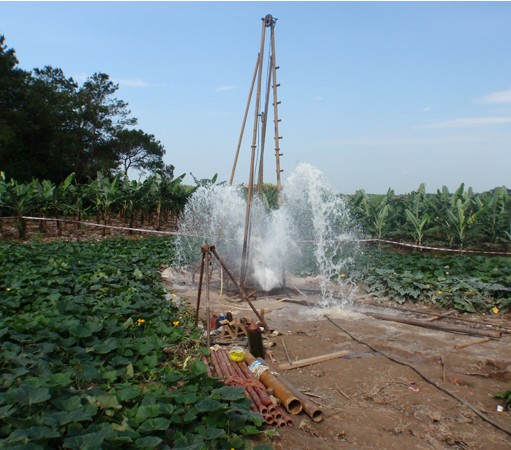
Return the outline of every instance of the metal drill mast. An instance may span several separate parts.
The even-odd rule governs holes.
[[[270,111],[269,107],[270,93],[272,97],[272,103],[274,127],[274,137],[276,168],[276,181],[279,206],[280,204],[281,180],[280,175],[282,171],[280,167],[280,145],[278,107],[277,86],[277,71],[275,47],[275,25],[277,20],[269,14],[262,19],[262,29],[259,52],[257,58],[239,139],[231,175],[230,184],[233,184],[236,167],[243,138],[244,131],[251,104],[254,87],[256,87],[256,95],[254,113],[250,163],[249,179],[247,189],[247,200],[242,259],[240,274],[240,285],[243,287],[247,273],[249,252],[251,208],[254,191],[262,196],[264,179],[264,155],[267,126]],[[265,38],[268,29],[270,33],[270,55],[267,70],[267,79],[264,100],[264,109],[261,111],[261,99]],[[257,163],[258,171],[256,185],[256,158],[259,137],[259,159]]]

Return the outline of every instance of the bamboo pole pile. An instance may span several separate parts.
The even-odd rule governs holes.
[[[275,405],[271,399],[266,389],[265,385],[255,378],[243,361],[238,363],[230,360],[227,349],[221,349],[211,351],[211,360],[216,372],[218,376],[227,378],[224,383],[228,385],[244,386],[244,394],[252,403],[251,409],[255,412],[259,413],[264,419],[266,424],[273,426],[277,426],[281,428],[294,425],[292,419],[280,405]]]

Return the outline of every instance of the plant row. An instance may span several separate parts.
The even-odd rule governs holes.
[[[164,178],[157,174],[149,177],[143,181],[131,180],[121,174],[111,178],[98,171],[96,179],[89,183],[75,183],[74,174],[69,175],[62,183],[56,184],[48,180],[33,180],[27,183],[19,182],[12,179],[7,181],[3,173],[0,173],[0,210],[3,215],[15,215],[19,238],[25,239],[26,225],[23,216],[37,215],[41,217],[82,219],[84,217],[95,217],[98,223],[108,224],[114,215],[130,227],[148,224],[159,230],[163,224],[180,215],[189,197],[201,183],[214,182],[216,177],[211,180],[196,180],[197,187],[182,184],[184,174],[174,179]],[[59,234],[62,226],[57,221]]]
[[[368,195],[361,189],[347,199],[355,220],[360,223],[367,237],[383,239],[397,239],[414,242],[418,245],[429,244],[463,248],[469,246],[507,249],[511,244],[511,197],[506,187],[498,187],[489,192],[477,194],[470,188],[466,190],[464,184],[451,194],[445,186],[434,194],[426,194],[425,185],[421,184],[417,190],[405,195],[396,196],[390,188],[386,195]]]
[[[511,311],[511,275],[509,271],[509,257],[492,256],[436,255],[430,253],[418,252],[397,253],[392,251],[366,248],[363,252],[358,252],[351,265],[345,268],[349,274],[343,274],[379,299],[390,299],[398,303],[411,302],[420,302],[441,308],[451,308],[466,312],[485,312],[494,313]]]
[[[216,379],[209,378],[201,358],[207,350],[202,349],[200,330],[193,326],[191,316],[187,309],[172,301],[173,296],[163,291],[158,266],[172,262],[171,240],[166,239],[124,240],[108,239],[98,243],[66,243],[38,244],[0,243],[0,390],[0,447],[7,449],[110,449],[123,447],[145,449],[185,448],[190,449],[247,448],[246,436],[258,432],[257,428],[262,422],[260,417],[250,412],[250,404],[239,388],[225,386]]]

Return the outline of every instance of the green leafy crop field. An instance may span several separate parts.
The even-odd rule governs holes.
[[[250,412],[250,404],[239,388],[225,386],[217,380],[208,378],[201,357],[206,350],[201,348],[199,331],[193,326],[191,314],[168,299],[162,287],[158,267],[172,261],[171,240],[154,238],[137,240],[109,239],[96,243],[0,243],[0,448],[37,449],[186,448],[244,448],[247,444],[243,437],[257,432],[262,419]]]
[[[399,303],[406,301],[425,302],[440,307],[448,307],[467,312],[497,312],[511,310],[511,259],[507,257],[470,255],[440,255],[429,252],[397,252],[390,250],[368,249],[358,254],[349,277],[362,285],[365,289],[379,297],[386,297]]]

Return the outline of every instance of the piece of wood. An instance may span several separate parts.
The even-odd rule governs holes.
[[[489,330],[484,330],[441,323],[428,322],[421,320],[397,317],[374,313],[368,313],[366,314],[377,319],[402,323],[410,325],[423,327],[448,332],[453,332],[476,336],[483,336],[495,338],[500,338],[500,332]]]
[[[422,320],[427,321],[435,321],[442,318],[446,317],[453,314],[456,311],[452,310],[438,315],[436,315]]]
[[[337,358],[343,357],[348,355],[352,352],[348,351],[339,351],[337,352],[331,353],[323,355],[313,357],[300,360],[289,363],[280,364],[278,367],[279,370],[287,370],[306,366],[326,361]]]
[[[478,344],[490,341],[492,339],[489,337],[485,337],[477,339],[471,341],[455,345],[455,347],[456,349],[465,348],[469,346]]]
[[[511,334],[511,329],[506,329],[505,325],[494,323],[485,322],[472,319],[462,318],[464,317],[453,317],[452,320],[469,324],[474,324],[481,325],[485,327],[489,327],[492,329],[496,329],[493,327],[498,327],[498,331],[502,333],[506,333]],[[395,309],[399,311],[403,311],[412,313],[430,316],[437,316],[437,314],[425,311],[421,311],[404,307],[399,306],[394,304],[391,309]]]
[[[342,391],[339,387],[337,383],[335,383],[335,386],[338,391],[342,395],[347,399],[351,401],[352,401],[352,398]]]
[[[292,361],[291,359],[284,340],[282,336],[281,338],[282,344],[287,358],[289,363],[292,363]]]

